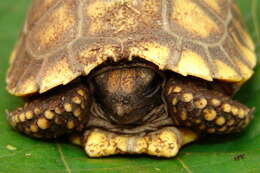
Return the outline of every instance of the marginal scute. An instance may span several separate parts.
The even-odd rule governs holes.
[[[48,58],[46,63],[44,63],[39,75],[38,78],[40,85],[40,93],[42,93],[50,89],[62,84],[64,85],[70,82],[81,74],[75,72],[70,63],[69,59],[69,55],[65,52],[58,52],[60,53]]]
[[[39,21],[39,19],[43,17],[47,12],[48,10],[54,6],[57,2],[57,0],[41,0],[39,1],[37,0],[32,2],[32,6],[29,12],[30,19],[29,17],[28,22],[28,29],[32,29],[31,28],[35,23]]]
[[[162,70],[170,70],[185,76],[190,75],[210,81],[217,79],[242,84],[251,77],[256,61],[254,43],[242,25],[241,18],[237,6],[226,0],[170,0],[166,1],[150,0],[143,1],[137,0],[122,0],[118,1],[96,0],[83,1],[67,0],[43,0],[39,1],[35,0],[29,14],[17,45],[12,54],[7,79],[7,88],[10,93],[17,96],[25,96],[38,93],[43,93],[60,85],[65,85],[81,75],[88,75],[94,68],[108,60],[119,61],[123,59],[130,60],[134,57],[139,57],[155,64]],[[220,48],[224,48],[227,54],[223,57]],[[228,51],[238,50],[236,55]],[[189,47],[186,43],[195,45]],[[227,46],[226,40],[230,40]],[[209,48],[215,48],[212,52]]]
[[[100,38],[94,39],[90,38],[88,39],[80,39],[75,42],[72,46],[72,56],[74,60],[73,61],[77,62],[78,66],[77,64],[78,71],[80,71],[86,74],[86,75],[90,73],[91,69],[92,70],[99,65],[104,62],[109,58],[113,58],[114,61],[118,60],[120,56],[119,57],[120,51],[120,43],[111,39],[104,39]]]
[[[241,76],[232,68],[225,63],[220,60],[216,59],[218,60],[215,60],[216,67],[217,69],[217,73],[215,75],[217,79],[220,79],[230,81],[237,82],[241,80]]]
[[[253,74],[253,70],[251,69],[239,60],[237,60],[235,61],[241,72],[243,77],[244,77],[243,80],[239,81],[242,82],[243,82],[250,78]]]
[[[152,42],[148,41],[144,42],[138,42],[132,46],[129,47],[129,51],[131,56],[137,56],[141,57],[146,60],[152,62],[157,65],[159,66],[159,68],[163,69],[167,63],[167,60],[170,54],[170,50],[168,46],[166,45],[160,44],[153,41]]]
[[[251,50],[252,51],[253,51],[255,50],[255,46],[253,41],[249,34],[247,33],[241,23],[241,22],[238,21],[238,19],[235,19],[233,20],[234,24],[233,26],[238,30],[240,35],[241,35],[243,39],[246,43],[247,45]]]
[[[243,57],[247,59],[251,66],[252,67],[254,67],[256,64],[256,54],[251,50],[246,47],[245,48],[234,34],[231,34],[232,37],[234,42],[235,43],[237,47],[240,51],[241,52]]]
[[[209,68],[201,55],[191,50],[183,50],[182,52],[181,59],[178,65],[176,70],[173,70],[185,76],[189,75],[196,76],[202,78],[206,80],[212,81],[212,80]]]
[[[17,85],[16,90],[16,92],[15,90],[17,96],[21,96],[23,95],[22,93],[32,94],[36,92],[38,90],[38,86],[36,82],[34,77],[32,76],[30,76],[30,77],[26,79],[19,83],[18,84],[20,85]]]

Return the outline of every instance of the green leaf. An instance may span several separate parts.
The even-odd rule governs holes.
[[[124,172],[180,172],[189,173],[193,172],[206,173],[232,172],[237,173],[249,173],[260,172],[260,72],[260,64],[258,63],[253,77],[241,90],[237,97],[237,99],[250,106],[256,108],[255,114],[255,118],[249,128],[242,134],[218,138],[213,137],[199,141],[184,147],[176,158],[170,159],[162,159],[146,156],[117,156],[99,159],[93,159],[87,158],[83,150],[70,144],[59,142],[49,142],[32,139],[13,131],[8,124],[6,120],[5,110],[14,108],[22,104],[20,99],[8,94],[5,89],[5,77],[8,64],[8,58],[17,38],[25,16],[25,12],[30,2],[26,0],[2,0],[0,4],[0,77],[1,81],[0,88],[0,173],[23,173],[38,172],[36,173],[55,172],[60,173],[65,172],[69,173],[88,172],[115,172],[119,173]],[[252,36],[256,45],[258,58],[260,58],[260,2],[257,0],[237,0],[245,21],[245,25]],[[239,160],[233,159],[239,155],[245,156]]]

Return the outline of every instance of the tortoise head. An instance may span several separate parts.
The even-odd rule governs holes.
[[[161,93],[162,89],[162,80],[160,76],[153,70],[148,68],[142,67],[126,67],[122,68],[117,68],[106,71],[95,76],[93,82],[95,97],[97,103],[98,103],[105,113],[105,116],[114,123],[119,124],[136,124],[142,123],[141,119],[157,106],[162,104]]]

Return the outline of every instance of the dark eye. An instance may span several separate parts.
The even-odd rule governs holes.
[[[161,86],[160,85],[156,85],[156,86],[150,88],[146,90],[143,94],[144,97],[151,98],[152,97],[160,90]]]

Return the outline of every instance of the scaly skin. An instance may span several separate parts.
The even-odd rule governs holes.
[[[89,94],[85,86],[81,84],[71,84],[62,88],[56,89],[52,92],[48,92],[47,94],[40,95],[39,97],[35,98],[28,102],[22,107],[18,108],[14,111],[8,114],[8,118],[11,124],[15,129],[32,137],[41,138],[57,138],[75,131],[78,132],[82,131],[84,129],[89,117],[88,113],[90,106],[90,99]]]
[[[21,108],[18,108],[9,114],[8,118],[12,126],[19,131],[32,137],[41,138],[57,138],[63,136],[70,136],[71,141],[84,147],[88,156],[93,157],[99,157],[117,154],[139,154],[144,153],[161,157],[172,157],[176,155],[181,146],[197,139],[198,134],[222,134],[238,132],[245,128],[252,118],[252,111],[244,105],[234,100],[221,89],[221,85],[217,82],[209,83],[195,78],[185,77],[175,74],[170,74],[166,82],[159,81],[154,83],[152,78],[158,78],[157,74],[151,70],[147,70],[143,68],[134,68],[130,69],[122,69],[106,72],[99,80],[95,86],[99,87],[98,94],[100,100],[105,101],[108,111],[112,105],[111,113],[104,111],[104,113],[99,120],[97,116],[95,121],[102,122],[110,122],[109,127],[105,123],[101,126],[97,126],[93,125],[94,113],[90,109],[94,102],[101,110],[104,105],[96,99],[94,93],[90,94],[89,90],[84,83],[84,80],[61,87],[55,89],[44,94],[33,97]],[[152,127],[156,130],[139,129],[138,133],[131,133],[131,129],[144,125],[148,125],[154,121],[161,122]],[[146,107],[152,103],[162,108],[166,118],[163,118],[164,122],[159,118],[163,117],[160,110],[156,111],[150,111],[150,107]],[[145,119],[142,119],[148,115],[145,111],[140,112],[137,107],[141,105],[141,109],[147,108],[148,111],[155,113]],[[166,101],[167,106],[162,106],[163,102],[153,101],[161,96],[163,91],[163,96],[162,100]],[[146,91],[146,87],[150,89],[149,94],[143,96],[143,92]],[[120,129],[117,131],[112,131],[113,127]],[[165,88],[157,89],[158,85]],[[142,80],[138,74],[143,74]],[[127,79],[127,83],[121,82]],[[109,102],[114,99],[118,99],[113,102]],[[139,101],[140,105],[134,105]],[[119,130],[125,127],[127,130]],[[142,100],[142,96],[147,98]],[[110,119],[111,115],[115,118]],[[126,99],[128,104],[124,103]],[[167,107],[168,111],[163,109]],[[112,108],[117,105],[116,109]]]
[[[198,79],[192,79],[180,76],[176,76],[167,81],[165,92],[165,97],[167,101],[168,105],[168,111],[170,115],[174,121],[174,125],[182,127],[190,128],[200,133],[219,134],[225,134],[229,133],[238,132],[244,129],[253,118],[252,114],[253,110],[242,104],[234,100],[223,91],[215,89],[207,83]]]

